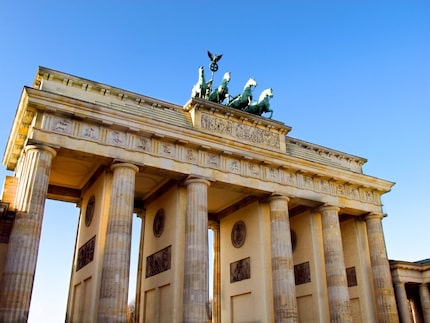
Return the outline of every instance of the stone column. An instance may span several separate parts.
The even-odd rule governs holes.
[[[143,253],[145,233],[145,220],[146,212],[143,210],[139,212],[138,211],[137,215],[141,220],[140,238],[139,249],[138,267],[137,272],[136,290],[135,307],[135,322],[140,322],[141,312],[141,306],[142,306],[141,302],[142,286],[144,274],[144,268],[145,258]]]
[[[271,244],[272,276],[275,322],[298,322],[297,300],[296,299],[294,270],[294,266],[292,252],[291,236],[289,220],[288,205],[288,197],[280,195],[274,195],[269,198],[271,229]]]
[[[17,213],[10,236],[5,264],[0,286],[0,322],[27,322],[38,253],[45,202],[49,181],[52,160],[56,155],[56,151],[50,147],[29,145],[25,149],[24,161],[19,181],[16,200]]]
[[[187,196],[185,242],[185,257],[184,280],[183,313],[184,323],[199,323],[208,322],[209,311],[208,268],[208,218],[207,191],[210,184],[207,180],[195,178],[191,178],[185,181],[187,188]]]
[[[339,208],[334,206],[324,206],[319,208],[322,218],[322,224],[323,242],[325,262],[327,286],[331,323],[343,322],[352,322],[352,317],[347,282],[345,265],[343,251],[342,240],[338,214]]]
[[[383,214],[370,214],[365,217],[366,222],[371,264],[376,298],[378,322],[391,322],[389,323],[399,322],[397,308],[394,293],[390,268],[387,255],[382,225]]]
[[[213,265],[213,290],[212,313],[212,323],[221,323],[221,308],[220,303],[221,299],[220,265],[220,227],[219,223],[212,222],[209,227],[213,232],[213,254],[214,258]]]
[[[424,283],[420,285],[419,289],[421,305],[423,312],[424,322],[426,323],[430,323],[430,296],[429,291],[428,284]]]
[[[126,163],[118,163],[111,166],[113,172],[112,187],[105,246],[104,252],[99,301],[98,316],[98,321],[103,323],[110,322],[125,322],[126,320],[130,262],[131,242],[132,216],[134,203],[135,175],[138,171],[138,167],[134,165]]]
[[[409,305],[405,288],[405,283],[403,282],[396,282],[395,285],[395,293],[397,297],[397,304],[399,311],[400,319],[402,323],[410,323],[412,322],[411,313],[409,307]]]

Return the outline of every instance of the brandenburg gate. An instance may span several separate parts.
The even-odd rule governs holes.
[[[14,175],[6,177],[3,189],[0,252],[0,322],[25,322],[28,318],[46,198],[77,204],[80,210],[70,287],[66,318],[66,322],[126,322],[130,261],[131,228],[133,215],[140,217],[141,225],[135,318],[139,322],[398,322],[397,309],[382,227],[383,214],[381,196],[390,190],[394,183],[364,174],[362,169],[365,159],[290,137],[291,128],[279,121],[195,96],[181,106],[40,66],[33,85],[23,89],[2,162]],[[209,266],[213,266],[213,287],[209,288]],[[208,230],[213,230],[213,242],[209,247]],[[209,261],[209,248],[213,248],[213,260]]]

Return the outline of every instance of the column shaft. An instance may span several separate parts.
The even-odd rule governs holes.
[[[288,198],[284,196],[276,195],[269,198],[271,227],[272,278],[273,288],[274,308],[275,322],[298,322],[297,302],[295,289],[294,266],[292,251],[291,236],[289,220],[288,205]]]
[[[142,287],[144,275],[144,266],[145,258],[143,253],[145,233],[145,211],[142,211],[137,214],[141,221],[140,237],[139,250],[138,267],[137,274],[136,287],[135,310],[135,322],[140,322],[141,312],[141,301]]]
[[[110,322],[125,322],[126,320],[130,262],[131,240],[132,218],[134,198],[135,180],[135,175],[138,170],[137,166],[131,164],[124,163],[111,165],[113,173],[112,186],[108,222],[105,245],[101,281],[98,314],[98,321],[103,323]]]
[[[394,293],[390,268],[388,259],[386,249],[382,225],[382,214],[373,214],[365,217],[366,223],[372,270],[374,286],[376,298],[378,322],[399,322],[397,308]]]
[[[26,146],[23,167],[19,181],[16,200],[17,212],[9,241],[7,254],[0,286],[0,322],[26,322],[28,317],[39,246],[46,195],[48,190],[51,163],[57,152],[51,148],[43,146]]]
[[[430,296],[429,291],[428,284],[425,283],[420,285],[419,289],[421,305],[423,312],[424,322],[426,323],[430,323]]]
[[[339,208],[332,206],[324,206],[319,209],[322,216],[322,224],[324,252],[326,272],[327,287],[329,302],[330,315],[332,323],[343,322],[352,322],[352,318],[351,311],[344,258],[341,233],[338,214]]]
[[[397,297],[397,303],[399,311],[400,319],[402,323],[411,323],[412,321],[411,313],[409,307],[407,296],[405,288],[405,284],[402,282],[397,282],[399,283],[395,283],[395,293]]]
[[[221,300],[220,263],[220,227],[218,223],[214,224],[210,224],[210,227],[213,231],[213,255],[214,259],[213,264],[213,291],[212,312],[212,323],[221,323]]]
[[[208,322],[209,307],[208,272],[208,222],[207,199],[207,190],[210,183],[202,179],[188,179],[185,183],[187,187],[186,231],[185,236],[186,241],[185,250],[184,286],[183,323],[197,323]]]

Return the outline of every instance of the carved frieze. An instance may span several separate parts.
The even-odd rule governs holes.
[[[186,147],[182,147],[182,156],[181,160],[182,160],[189,163],[197,163],[198,161],[198,153],[196,149]]]
[[[201,114],[201,127],[212,132],[230,136],[238,139],[271,147],[279,149],[280,147],[280,141],[279,134],[263,129],[230,120],[222,119],[215,116],[205,114]]]
[[[159,146],[159,154],[165,156],[171,157],[175,157],[176,155],[176,148],[174,144],[172,143],[165,142],[161,142]]]
[[[239,160],[228,158],[226,162],[226,167],[229,172],[235,173],[239,174],[241,171],[241,164]]]
[[[60,133],[71,134],[72,130],[72,126],[73,124],[71,119],[56,117],[55,119],[54,117],[50,130]]]
[[[150,138],[140,137],[142,136],[137,136],[135,142],[135,149],[140,150],[138,151],[143,151],[147,152],[151,151],[151,147],[152,143]]]
[[[100,129],[98,126],[87,124],[82,124],[80,128],[80,137],[87,139],[92,140],[98,141],[100,137]]]
[[[235,174],[289,186],[322,194],[341,197],[373,204],[380,204],[380,194],[369,187],[363,187],[357,184],[345,182],[326,177],[322,174],[314,174],[280,166],[271,160],[258,160],[245,156],[239,157],[226,150],[220,151],[208,146],[189,146],[187,141],[174,141],[170,138],[159,136],[146,137],[142,135],[118,129],[111,129],[110,127],[49,114],[45,114],[42,128],[48,131],[100,142],[102,144],[111,145],[176,160],[222,171],[226,173]],[[201,114],[201,127],[215,133],[225,134],[235,138],[242,139],[272,147],[279,147],[279,134],[273,132],[212,115]]]
[[[125,138],[126,136],[124,132],[116,130],[110,130],[108,133],[108,143],[112,145],[119,146],[124,146],[125,144]]]
[[[217,154],[211,153],[207,153],[205,158],[206,164],[208,167],[219,168],[220,164],[220,156]]]

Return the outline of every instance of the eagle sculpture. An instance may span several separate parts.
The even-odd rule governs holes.
[[[210,68],[210,69],[212,72],[216,72],[218,70],[218,66],[217,62],[222,58],[222,54],[220,55],[215,55],[208,51],[208,55],[211,61]]]

